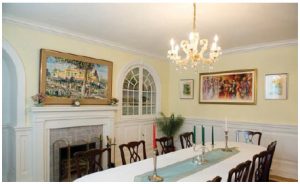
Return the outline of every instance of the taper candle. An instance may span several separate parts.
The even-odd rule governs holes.
[[[154,122],[153,127],[153,145],[152,143],[153,149],[155,149],[157,148],[156,139],[156,126]]]
[[[228,131],[228,128],[227,117],[225,117],[225,131]]]
[[[202,144],[204,147],[205,143],[205,130],[202,124]]]
[[[214,145],[214,127],[212,125],[212,145]]]
[[[193,142],[195,145],[196,143],[196,126],[194,126],[193,133],[193,138],[192,136]]]

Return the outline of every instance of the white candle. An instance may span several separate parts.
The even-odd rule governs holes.
[[[225,131],[228,131],[228,128],[227,117],[225,117]]]

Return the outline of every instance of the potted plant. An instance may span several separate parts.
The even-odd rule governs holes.
[[[41,93],[39,93],[31,97],[33,101],[36,106],[43,106],[44,104],[45,99],[45,95]]]
[[[111,98],[110,100],[110,104],[113,105],[118,105],[116,104],[120,101],[116,98]]]
[[[165,114],[161,112],[161,117],[157,118],[156,117],[156,122],[160,131],[167,137],[174,137],[174,136],[179,130],[182,126],[184,122],[184,118],[180,115],[179,114],[176,118],[173,112],[170,117],[166,117],[166,115]],[[172,146],[174,145],[170,145],[168,146]],[[169,143],[172,144],[172,142]]]

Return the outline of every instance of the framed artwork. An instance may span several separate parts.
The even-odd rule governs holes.
[[[99,105],[100,104],[108,104],[112,96],[112,75],[113,63],[109,61],[82,56],[45,49],[41,49],[40,56],[40,80],[39,87],[40,93],[44,93],[46,97],[45,104],[51,105],[58,104],[71,104],[76,99],[80,99],[81,104]]]
[[[265,75],[265,99],[287,99],[287,80],[288,74],[286,73],[283,73],[279,74],[269,74]]]
[[[180,82],[180,99],[193,99],[194,97],[194,80],[192,79],[181,79]]]
[[[257,69],[249,69],[245,70],[239,70],[229,71],[210,73],[199,73],[199,103],[225,104],[252,104],[250,105],[256,104],[256,97],[257,91],[256,87]]]

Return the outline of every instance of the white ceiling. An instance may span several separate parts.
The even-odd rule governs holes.
[[[68,32],[97,40],[103,40],[119,46],[161,57],[166,57],[166,53],[169,48],[169,41],[172,36],[177,40],[188,39],[188,34],[192,28],[192,23],[193,7],[191,3],[124,3],[114,3],[110,4],[106,3],[91,4],[79,3],[72,4],[68,3],[51,4],[47,3],[39,4],[3,3],[3,17],[15,20],[19,20],[46,27],[50,27],[54,29]],[[197,5],[197,30],[202,38],[207,38],[211,40],[216,32],[219,36],[222,49],[228,49],[256,44],[294,39],[297,39],[298,16],[296,3],[222,3],[203,3]]]

